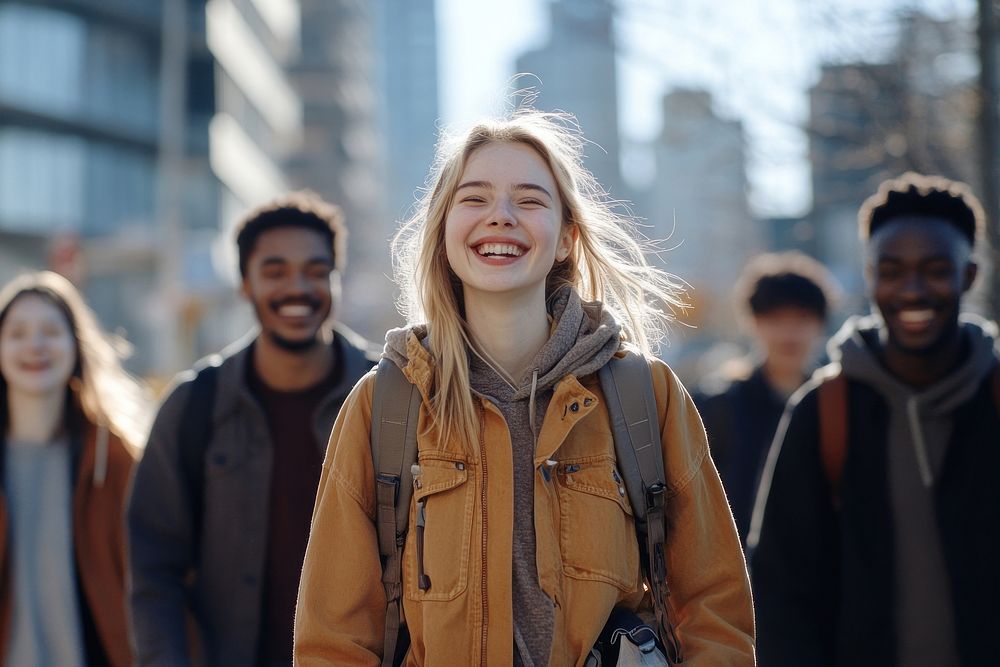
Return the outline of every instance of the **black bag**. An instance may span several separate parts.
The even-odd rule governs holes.
[[[612,612],[597,642],[584,663],[585,667],[670,667],[664,648],[653,628],[646,624],[636,613],[624,608],[616,607]]]

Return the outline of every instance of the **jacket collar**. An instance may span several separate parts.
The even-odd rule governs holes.
[[[196,364],[195,370],[211,365],[219,365],[218,387],[213,414],[216,420],[223,419],[243,406],[250,406],[260,410],[259,404],[247,386],[247,367],[253,347],[260,334],[259,328],[255,328],[224,349],[221,353],[210,356]],[[373,352],[368,347],[367,342],[348,328],[339,324],[333,328],[331,344],[336,348],[336,363],[343,366],[338,374],[340,379],[323,400],[324,405],[349,392],[357,380],[371,368],[374,362]]]

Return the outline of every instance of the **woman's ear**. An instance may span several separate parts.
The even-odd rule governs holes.
[[[560,237],[559,245],[556,250],[556,260],[559,262],[565,261],[570,254],[579,236],[579,230],[576,224],[564,224]]]

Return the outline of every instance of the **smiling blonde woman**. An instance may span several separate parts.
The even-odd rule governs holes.
[[[509,119],[479,124],[463,136],[441,142],[429,192],[393,244],[403,309],[411,326],[388,332],[384,353],[422,394],[413,513],[419,508],[421,531],[409,530],[403,553],[403,611],[411,642],[404,664],[582,665],[615,606],[635,610],[645,603],[632,510],[620,491],[609,419],[596,373],[616,355],[644,354],[652,372],[669,493],[667,554],[672,616],[688,665],[753,665],[753,623],[749,587],[740,546],[698,414],[680,381],[650,352],[681,299],[676,280],[648,265],[626,219],[615,214],[594,179],[582,166],[582,139],[566,118],[522,109]],[[295,657],[298,665],[381,665],[386,603],[376,537],[374,476],[369,440],[375,374],[368,374],[346,402],[331,435],[300,586],[295,629]]]

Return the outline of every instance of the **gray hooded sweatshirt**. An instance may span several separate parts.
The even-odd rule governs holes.
[[[529,667],[540,667],[548,664],[551,647],[554,619],[553,603],[539,586],[536,562],[534,515],[534,457],[537,438],[554,386],[567,375],[581,377],[594,373],[610,360],[619,349],[621,328],[599,302],[583,302],[575,291],[567,287],[556,292],[549,300],[551,322],[549,339],[538,352],[522,378],[511,378],[488,361],[487,355],[474,349],[469,354],[470,380],[473,391],[496,405],[506,421],[510,434],[513,465],[513,550],[512,596],[514,639],[514,664]],[[385,355],[402,367],[406,364],[405,343],[407,329],[398,329],[387,334]],[[502,443],[485,443],[489,448]]]
[[[946,377],[929,387],[917,390],[905,384],[887,371],[875,354],[881,322],[875,317],[851,317],[831,340],[828,349],[832,361],[839,362],[846,377],[869,385],[883,396],[890,409],[887,457],[889,496],[893,525],[897,657],[899,665],[931,665],[946,667],[959,665],[949,580],[941,544],[934,503],[935,483],[940,474],[953,426],[952,416],[955,409],[972,398],[994,363],[995,326],[972,316],[963,316],[961,329],[968,351],[964,361]]]

